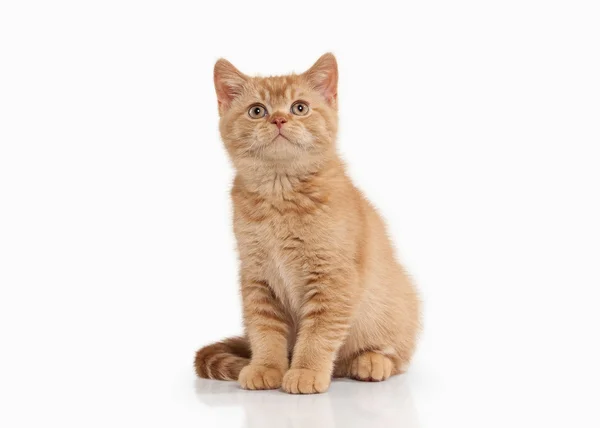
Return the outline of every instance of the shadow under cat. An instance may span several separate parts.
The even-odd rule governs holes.
[[[412,428],[419,428],[417,413],[411,397],[406,376],[396,376],[384,382],[372,383],[357,382],[350,380],[342,379],[334,381],[328,393],[315,395],[291,395],[283,394],[279,391],[250,391],[242,390],[237,382],[229,382],[201,379],[195,381],[196,396],[201,403],[213,408],[230,407],[241,407],[245,413],[243,428],[279,428],[283,427],[302,428],[350,428],[354,427],[387,428],[393,427]]]

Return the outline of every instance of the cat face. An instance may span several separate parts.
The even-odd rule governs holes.
[[[215,84],[219,106],[221,136],[230,155],[234,161],[246,159],[273,162],[293,161],[306,157],[316,157],[332,150],[337,132],[337,66],[335,58],[332,54],[325,54],[304,74],[270,77],[250,77],[243,74],[223,58],[216,63],[214,72]]]

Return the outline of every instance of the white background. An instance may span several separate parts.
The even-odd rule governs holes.
[[[73,1],[33,2],[21,0],[0,3],[0,426],[125,427],[359,427],[600,426],[599,274],[600,248],[600,15],[597,1],[530,1],[293,2]],[[326,50],[336,53],[340,69],[340,151],[353,178],[385,215],[402,261],[415,277],[425,303],[425,330],[410,373],[381,384],[336,382],[325,396],[296,397],[277,392],[245,392],[232,383],[196,381],[191,362],[200,345],[242,332],[229,193],[233,173],[218,135],[212,67],[218,57],[226,57],[245,73],[275,74],[305,70]]]

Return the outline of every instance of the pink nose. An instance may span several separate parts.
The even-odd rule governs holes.
[[[283,124],[287,122],[287,120],[283,117],[279,116],[275,116],[271,121],[271,123],[276,124],[276,125],[280,130],[283,125]]]

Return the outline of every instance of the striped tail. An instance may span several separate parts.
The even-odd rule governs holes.
[[[251,353],[249,343],[246,338],[240,337],[233,337],[207,346],[197,351],[194,364],[197,375],[201,378],[223,380],[237,380],[240,372],[250,361]]]

